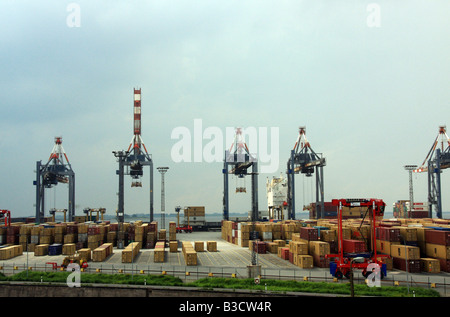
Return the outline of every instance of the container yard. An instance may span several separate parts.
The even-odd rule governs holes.
[[[306,138],[306,127],[300,127],[298,137],[287,163],[286,177],[282,176],[266,181],[267,210],[261,211],[258,205],[258,163],[248,150],[240,129],[236,129],[233,145],[225,153],[223,171],[223,219],[219,222],[208,222],[205,206],[176,206],[177,221],[165,222],[165,191],[164,174],[168,172],[169,167],[158,167],[161,177],[161,222],[155,221],[153,213],[153,161],[141,139],[141,89],[134,89],[134,135],[127,151],[113,151],[119,166],[116,172],[119,178],[118,205],[114,221],[104,220],[105,208],[84,208],[84,216],[75,215],[75,202],[74,173],[62,147],[62,138],[58,136],[47,164],[36,163],[36,207],[35,216],[16,221],[9,210],[0,211],[6,222],[0,228],[0,272],[12,275],[20,263],[33,270],[64,269],[71,263],[80,264],[83,271],[122,273],[129,270],[165,272],[176,267],[185,267],[183,271],[208,268],[210,276],[214,275],[211,270],[219,268],[235,277],[254,278],[270,275],[267,270],[278,270],[278,276],[290,278],[299,275],[327,275],[335,281],[351,277],[354,271],[361,271],[363,278],[371,277],[371,265],[376,264],[378,277],[390,279],[398,273],[415,274],[433,274],[444,278],[450,271],[450,220],[442,219],[442,205],[420,203],[403,200],[394,204],[394,218],[384,218],[385,202],[381,199],[335,199],[325,203],[323,176],[326,160],[324,156],[315,152]],[[149,220],[125,221],[124,193],[124,175],[132,177],[131,187],[142,187],[143,167],[150,167],[150,188]],[[229,175],[242,179],[249,176],[251,180],[251,208],[244,220],[231,220],[229,216]],[[309,219],[297,220],[295,210],[295,178],[297,174],[308,176],[316,175],[316,201],[303,207],[309,212]],[[69,209],[51,209],[49,218],[45,209],[44,190],[62,183],[69,184]],[[437,154],[438,166],[445,169],[448,157]],[[244,183],[236,182],[236,194],[248,193]],[[55,212],[64,212],[64,221],[55,221]],[[447,135],[441,126],[439,136]],[[437,217],[431,217],[434,206]],[[413,171],[423,172],[422,166]],[[440,198],[440,191],[432,193]],[[11,264],[15,269],[7,271]]]

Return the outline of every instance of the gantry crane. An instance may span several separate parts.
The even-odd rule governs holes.
[[[103,221],[104,219],[104,215],[106,212],[106,208],[101,207],[99,208],[93,208],[87,207],[83,209],[83,211],[86,215],[86,220],[88,221],[92,221],[92,213],[96,213],[97,214],[96,219],[96,221]]]
[[[442,170],[450,167],[450,140],[446,132],[446,126],[439,126],[439,132],[433,144],[421,166],[413,171],[416,173],[428,172],[428,193],[429,217],[432,218],[433,211],[433,205],[436,209],[436,218],[442,218],[442,207],[441,184],[441,176]],[[438,146],[440,142],[440,147]]]
[[[228,180],[228,175],[233,174],[242,180],[246,175],[251,175],[252,185],[252,212],[251,217],[252,221],[258,220],[258,190],[257,186],[258,176],[258,168],[257,159],[250,154],[247,145],[243,139],[241,128],[237,128],[236,131],[234,140],[229,150],[225,151],[224,165],[222,172],[224,177],[223,216],[224,221],[229,219],[229,200],[228,189],[229,185]],[[242,187],[236,187],[236,193],[243,193],[247,191]],[[247,171],[250,167],[252,168],[251,172]],[[231,166],[232,170],[229,170],[229,166]]]
[[[55,222],[56,220],[55,221],[56,212],[62,212],[64,214],[63,217],[64,220],[62,221],[66,222],[66,219],[67,209],[59,209],[53,208],[49,210],[50,215],[52,216],[52,221]]]
[[[389,256],[377,253],[376,233],[376,229],[378,225],[377,221],[383,217],[386,204],[380,199],[332,199],[332,206],[338,206],[338,254],[329,254],[325,257],[335,259],[330,264],[330,273],[335,277],[340,279],[344,276],[349,278],[353,268],[361,269],[363,276],[367,278],[372,272],[373,268],[376,274],[381,274],[380,278],[386,277],[386,265],[378,258],[387,257]],[[361,221],[361,226],[367,216],[370,221],[370,244],[366,240],[367,252],[349,253],[344,252],[344,246],[342,216],[342,207],[365,207],[366,211]]]
[[[225,150],[224,166],[222,171],[224,176],[223,216],[224,221],[229,219],[229,207],[228,184],[228,175],[233,174],[242,180],[246,175],[251,175],[251,179],[252,187],[251,191],[252,199],[251,219],[252,224],[251,235],[251,240],[256,240],[255,221],[259,220],[258,199],[258,166],[256,157],[252,156],[249,151],[248,147],[243,138],[241,128],[237,128],[236,131],[234,140],[229,150]],[[256,253],[254,248],[252,248],[252,257],[251,262],[254,267],[257,263]],[[242,187],[237,187],[235,192],[239,193],[246,192]],[[251,172],[247,171],[250,167],[252,168]],[[229,170],[229,166],[231,166],[232,170]]]
[[[64,183],[69,185],[69,197],[68,205],[69,221],[73,221],[75,213],[75,175],[67,156],[62,146],[62,137],[55,137],[55,144],[46,165],[42,165],[41,161],[37,161],[36,166],[36,180],[32,182],[36,187],[36,222],[39,223],[43,221],[45,208],[44,203],[44,188],[50,188],[59,183]]]
[[[316,177],[316,197],[315,210],[316,218],[324,218],[324,191],[323,168],[326,164],[326,161],[320,153],[316,153],[311,147],[306,137],[306,127],[300,127],[298,137],[287,163],[287,193],[288,215],[290,219],[295,219],[295,174],[301,173],[310,178],[315,171]]]
[[[8,210],[0,210],[0,219],[5,218],[5,227],[10,227],[11,223],[11,212]]]
[[[153,222],[153,161],[144,144],[141,135],[141,89],[134,89],[134,103],[133,107],[134,111],[133,132],[133,136],[130,145],[126,151],[113,151],[114,156],[116,157],[119,163],[119,168],[116,172],[119,177],[118,208],[117,215],[119,226],[119,232],[123,232],[121,230],[124,220],[124,175],[130,175],[133,179],[130,187],[142,187],[141,177],[143,176],[143,166],[150,166],[150,222]],[[122,234],[118,234],[118,245],[122,247]]]

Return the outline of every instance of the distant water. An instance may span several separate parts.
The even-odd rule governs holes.
[[[205,219],[208,222],[220,222],[224,217],[220,214],[212,214],[210,215],[206,214]],[[173,214],[165,214],[165,229],[169,229],[169,222],[173,221],[173,222],[177,223],[177,216]],[[146,217],[126,217],[125,220],[127,222],[138,221],[149,222],[150,216]],[[309,213],[301,212],[303,213],[296,213],[296,219],[309,219]],[[245,219],[247,218],[247,214],[239,214],[235,215],[233,214],[229,216],[230,221],[236,218]],[[161,214],[154,214],[153,220],[158,222],[160,224],[162,223]],[[384,219],[394,218],[392,210],[391,212],[385,212]],[[443,212],[443,219],[450,219],[450,212]],[[109,217],[105,217],[105,220],[109,220],[113,223],[116,222],[116,219]],[[180,215],[180,223],[183,223],[183,217],[184,216]]]

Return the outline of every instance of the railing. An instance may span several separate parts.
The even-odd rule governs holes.
[[[247,268],[239,267],[217,267],[199,266],[147,265],[118,265],[98,263],[82,270],[82,272],[91,273],[120,274],[124,274],[139,275],[143,274],[158,275],[164,274],[178,277],[187,282],[206,277],[247,278],[248,276]],[[348,283],[347,279],[338,280],[332,277],[328,271],[285,269],[268,269],[262,268],[261,275],[261,279],[295,280],[300,281],[339,283]],[[381,286],[395,286],[433,288],[443,296],[450,296],[448,277],[444,276],[440,277],[433,276],[421,278],[423,281],[419,281],[411,275],[405,279],[404,276],[397,277],[391,274],[388,278],[381,280]],[[27,270],[26,263],[14,264],[9,263],[4,265],[0,264],[0,273],[7,275],[15,274]],[[51,272],[57,270],[65,270],[58,267],[54,268],[52,264],[34,264],[28,267],[29,271]],[[354,284],[366,284],[366,280],[355,273],[354,278]],[[411,292],[411,296],[415,295]]]

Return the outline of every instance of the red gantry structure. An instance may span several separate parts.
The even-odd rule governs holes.
[[[330,262],[330,274],[339,279],[344,276],[349,278],[353,269],[361,269],[363,276],[367,278],[371,274],[373,268],[376,274],[381,274],[380,278],[386,277],[386,265],[378,259],[389,255],[377,254],[376,237],[377,219],[382,218],[384,214],[385,204],[383,200],[379,199],[333,199],[332,204],[338,207],[338,254],[330,254],[325,257],[330,258],[334,258],[334,261]],[[369,216],[371,233],[371,242],[363,246],[364,250],[357,248],[345,248],[350,243],[355,241],[343,239],[342,211],[342,207],[365,207],[366,211],[364,217],[361,221],[361,225],[364,221],[365,217]]]

